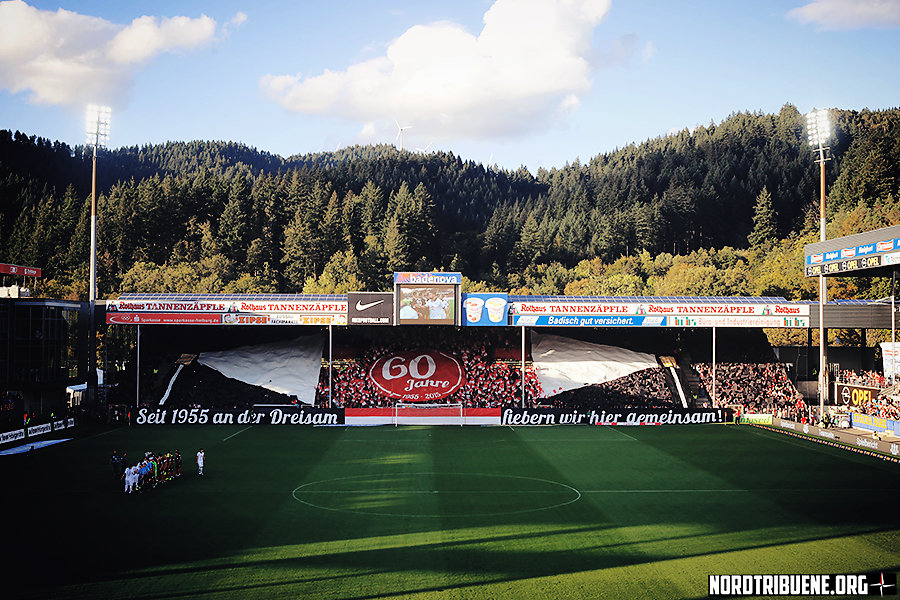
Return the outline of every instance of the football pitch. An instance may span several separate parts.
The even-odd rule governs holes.
[[[273,598],[357,599],[384,598],[706,598],[709,574],[855,573],[900,570],[900,465],[747,426],[573,427],[349,427],[289,428],[236,426],[124,427],[42,448],[29,455],[0,456],[3,496],[4,596],[17,598],[194,599]],[[132,462],[146,451],[180,450],[186,459],[182,478],[144,493],[126,496],[112,475],[108,459],[113,450],[125,451]],[[199,477],[193,457],[201,446],[206,452],[205,475]]]

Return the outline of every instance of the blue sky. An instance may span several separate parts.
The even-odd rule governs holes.
[[[253,0],[121,2],[12,0],[0,2],[0,127],[77,145],[84,142],[84,106],[91,101],[112,106],[110,147],[180,140],[231,140],[284,156],[331,150],[357,143],[397,143],[397,124],[403,125],[403,148],[451,151],[465,159],[510,169],[556,167],[681,129],[719,122],[736,111],[778,112],[786,102],[805,112],[817,107],[885,109],[900,106],[900,0],[719,0],[674,2],[661,0],[419,0],[295,1]]]

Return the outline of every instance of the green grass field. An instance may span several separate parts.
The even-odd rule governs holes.
[[[715,573],[849,573],[900,569],[900,467],[876,459],[745,426],[670,427],[373,427],[369,428],[171,427],[118,429],[41,449],[32,456],[2,456],[4,585],[15,598],[316,598],[706,598],[707,575]],[[147,450],[177,450],[186,455],[184,477],[150,492],[126,497],[111,476],[108,459],[112,449],[125,450],[132,460]],[[198,476],[192,458],[201,445],[207,451],[206,475]]]

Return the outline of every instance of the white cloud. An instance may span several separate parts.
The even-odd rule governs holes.
[[[441,22],[414,26],[390,43],[383,56],[348,66],[344,71],[328,71],[315,75],[265,75],[259,83],[268,96],[288,110],[309,114],[333,116],[367,123],[366,131],[371,131],[373,122],[394,122],[395,118],[415,126],[417,134],[433,138],[512,136],[543,129],[566,112],[577,109],[580,99],[591,87],[591,37],[594,29],[608,12],[611,0],[497,0],[483,16],[484,27],[477,36],[455,23]]]
[[[151,16],[144,16],[134,19],[130,25],[118,32],[106,47],[106,55],[112,62],[123,64],[144,62],[160,53],[177,49],[190,49],[211,40],[216,30],[215,20],[203,15],[196,19],[180,16],[160,20]]]
[[[837,30],[873,28],[893,28],[900,27],[900,0],[814,0],[813,2],[789,11],[788,16],[801,22],[816,24],[822,29]]]
[[[216,21],[204,15],[198,18],[178,17],[159,19],[149,16],[139,17],[127,26],[61,9],[55,12],[36,9],[21,0],[0,1],[0,88],[15,93],[29,93],[29,101],[38,104],[79,106],[91,102],[119,104],[131,88],[134,72],[139,65],[164,52],[194,48],[213,39],[216,31]]]

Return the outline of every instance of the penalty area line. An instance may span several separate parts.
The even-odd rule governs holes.
[[[233,434],[228,436],[221,441],[228,441],[228,440],[251,428],[253,426],[249,426]]]

